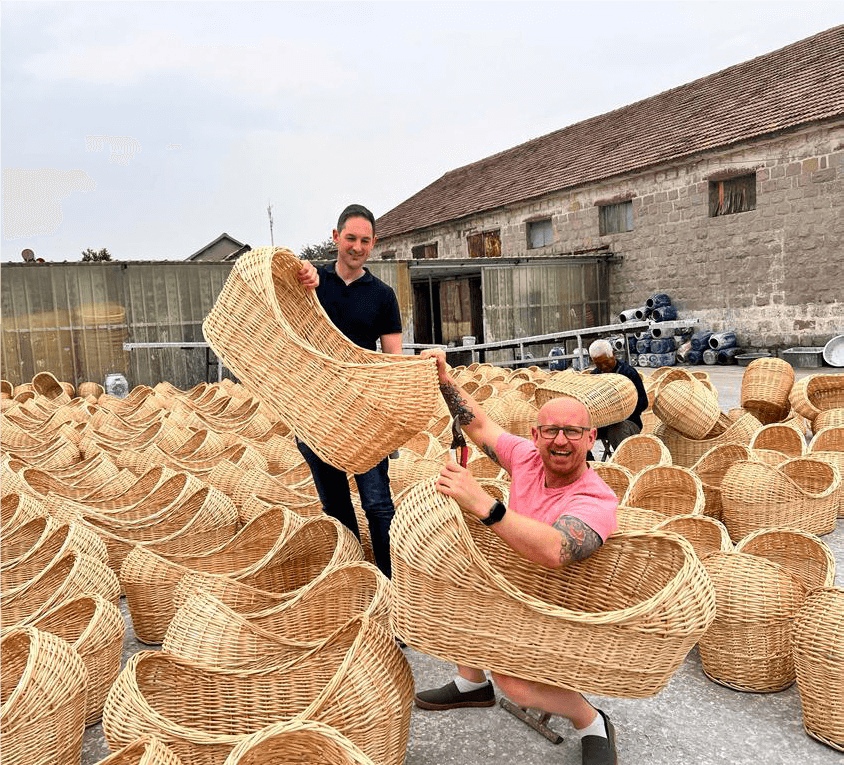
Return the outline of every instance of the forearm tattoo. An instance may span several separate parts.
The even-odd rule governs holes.
[[[475,419],[475,415],[468,406],[466,401],[461,395],[460,391],[456,385],[452,383],[440,384],[441,392],[449,410],[453,416],[457,416],[461,426],[465,426],[471,423]]]
[[[585,559],[601,546],[602,541],[599,535],[588,525],[580,519],[567,515],[562,515],[552,524],[554,528],[561,532],[561,539],[560,562],[562,566]]]
[[[500,464],[499,459],[494,449],[488,444],[484,444],[482,447],[483,452],[494,462],[497,464]]]

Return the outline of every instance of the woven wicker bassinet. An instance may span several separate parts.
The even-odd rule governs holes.
[[[295,277],[302,264],[291,251],[283,248],[259,248],[239,258],[202,328],[211,347],[251,393],[271,407],[323,460],[347,472],[363,473],[426,427],[436,409],[440,395],[433,361],[421,361],[367,351],[352,343],[331,323],[312,291],[304,290]]]
[[[399,765],[404,761],[408,740],[413,679],[408,662],[388,632],[366,617],[358,617],[299,659],[280,667],[246,671],[217,669],[173,657],[164,651],[140,652],[131,657],[109,693],[104,710],[103,729],[110,748],[124,746],[142,734],[152,734],[165,743],[184,762],[193,765],[222,765],[238,742],[271,723],[316,720],[338,729],[379,765]]]
[[[633,698],[650,696],[662,689],[716,615],[712,584],[689,543],[677,534],[662,532],[634,532],[615,535],[590,558],[562,569],[549,569],[523,559],[488,529],[463,513],[453,500],[435,491],[433,481],[425,481],[410,489],[398,506],[391,530],[393,565],[393,630],[411,646],[441,658],[505,674],[596,694]]]

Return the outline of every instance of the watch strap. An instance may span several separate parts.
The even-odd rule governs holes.
[[[490,526],[502,520],[507,510],[506,506],[501,501],[496,501],[492,507],[488,516],[488,517],[480,519],[483,524],[487,526]]]

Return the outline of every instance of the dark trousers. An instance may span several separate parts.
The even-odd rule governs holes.
[[[390,543],[389,530],[395,512],[390,490],[388,467],[389,460],[386,458],[365,473],[354,476],[364,513],[368,523],[374,558],[377,566],[387,577],[391,577]],[[351,498],[351,493],[346,473],[324,462],[305,444],[305,443],[297,440],[297,446],[309,466],[325,513],[335,518],[348,528],[360,539],[360,531]]]

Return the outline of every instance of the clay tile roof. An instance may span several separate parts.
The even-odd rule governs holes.
[[[844,24],[788,46],[638,102],[564,128],[460,168],[451,171],[377,219],[378,236],[382,239],[633,171],[700,152],[844,115]]]

